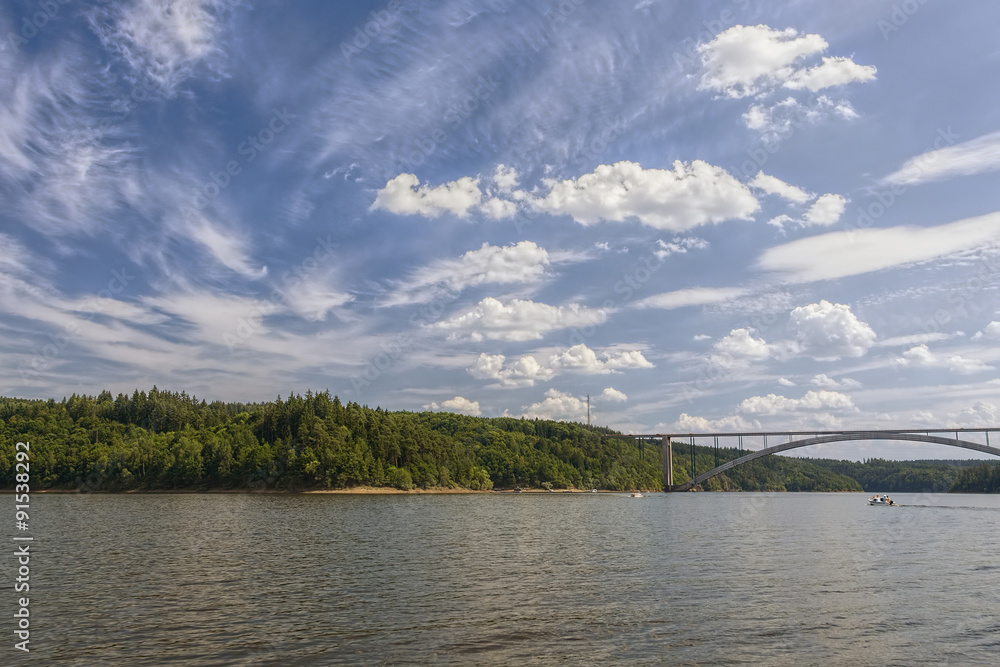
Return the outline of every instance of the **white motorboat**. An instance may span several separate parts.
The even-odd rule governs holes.
[[[886,494],[878,494],[868,499],[868,504],[874,506],[893,506],[897,504]]]
[[[639,498],[643,497],[643,494],[641,492],[637,491],[632,493],[631,492],[631,497],[635,498]]]

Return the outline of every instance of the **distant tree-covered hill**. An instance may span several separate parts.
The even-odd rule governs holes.
[[[448,487],[482,490],[522,487],[624,490],[663,488],[658,443],[637,442],[604,428],[544,420],[469,417],[450,413],[390,411],[341,401],[325,392],[296,395],[266,403],[213,403],[155,388],[126,395],[71,396],[60,401],[0,398],[0,489],[15,485],[15,442],[30,441],[30,488],[90,491],[271,489],[296,490],[374,486],[404,489]],[[997,472],[969,468],[966,479],[958,462],[829,461],[770,456],[745,464],[705,482],[705,490],[758,491],[888,491],[996,488]],[[746,452],[730,448],[693,447],[674,444],[674,484],[680,484]]]

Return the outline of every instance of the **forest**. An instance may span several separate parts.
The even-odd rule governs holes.
[[[0,488],[12,489],[15,482],[15,443],[29,441],[31,490],[60,490],[81,492],[259,490],[299,491],[367,486],[402,489],[460,488],[474,490],[526,488],[628,490],[662,490],[659,444],[639,442],[603,428],[574,423],[505,417],[485,418],[442,412],[389,411],[341,401],[327,392],[296,394],[262,403],[211,402],[156,388],[114,396],[106,390],[97,396],[73,395],[60,401],[0,398]],[[769,456],[730,470],[704,483],[704,490],[749,491],[998,491],[1000,468],[964,461],[897,462],[874,459],[863,463]],[[674,484],[679,484],[745,452],[725,448],[693,447],[674,445]]]

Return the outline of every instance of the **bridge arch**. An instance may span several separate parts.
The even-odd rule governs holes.
[[[1000,457],[1000,448],[957,438],[952,438],[925,433],[881,431],[860,431],[856,432],[830,433],[786,442],[761,449],[729,461],[698,476],[686,483],[669,487],[667,491],[686,491],[727,470],[765,456],[812,445],[837,442],[868,440],[897,440],[939,444],[972,450]]]

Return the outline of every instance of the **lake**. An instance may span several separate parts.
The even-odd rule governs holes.
[[[32,495],[31,656],[11,650],[13,626],[5,612],[4,664],[145,665],[506,664],[599,663],[721,665],[839,665],[998,664],[1000,651],[1000,496],[898,494],[899,507],[868,507],[865,494],[747,494],[695,493],[650,495],[549,493],[457,495]],[[3,561],[4,582],[13,581],[12,557]],[[4,609],[14,609],[14,594],[5,582]]]

